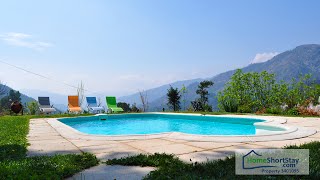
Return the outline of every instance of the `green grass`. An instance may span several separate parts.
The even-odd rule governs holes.
[[[6,116],[4,117],[0,117],[0,161],[12,159],[17,159],[24,158],[26,153],[27,141],[26,137],[28,133],[29,122],[28,118],[22,116],[18,117],[12,117]]]
[[[86,153],[77,155],[73,154],[67,155],[58,155],[50,157],[46,156],[34,157],[30,158],[26,157],[26,153],[28,144],[26,136],[27,136],[29,127],[29,119],[32,118],[45,117],[43,116],[4,116],[0,118],[0,179],[62,179],[70,176],[82,170],[98,164],[98,161],[94,155]],[[58,115],[54,117],[61,117],[65,115]]]
[[[285,148],[290,149],[309,149],[310,153],[309,168],[310,166],[310,175],[306,176],[243,176],[245,175],[237,176],[235,174],[235,157],[228,158],[224,160],[210,161],[203,163],[196,163],[189,164],[183,162],[173,155],[160,154],[148,155],[140,155],[117,159],[108,160],[105,164],[112,165],[119,164],[117,165],[135,166],[150,166],[157,167],[158,169],[149,173],[144,179],[320,179],[320,142],[312,142],[299,146],[290,146]]]

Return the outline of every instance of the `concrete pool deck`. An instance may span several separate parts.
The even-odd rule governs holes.
[[[231,115],[234,117],[240,117],[257,118],[266,120],[270,123],[275,124],[279,123],[285,126],[295,127],[298,129],[290,133],[257,137],[251,136],[252,137],[243,136],[237,137],[233,136],[227,137],[210,137],[204,136],[200,139],[191,135],[176,133],[170,133],[166,135],[145,135],[134,138],[110,138],[106,136],[87,135],[79,132],[53,118],[33,119],[30,122],[30,129],[27,137],[29,144],[27,156],[49,155],[88,152],[96,155],[99,159],[103,161],[108,159],[124,157],[134,155],[141,153],[145,154],[160,153],[175,154],[182,160],[186,162],[200,162],[224,158],[233,154],[235,149],[250,148],[280,148],[287,145],[300,144],[315,141],[320,141],[320,118],[283,117],[277,116]]]
[[[29,133],[27,137],[29,143],[27,155],[32,156],[64,154],[88,152],[96,155],[99,160],[104,161],[108,159],[119,158],[143,153],[144,154],[160,153],[175,154],[182,160],[186,162],[204,162],[208,160],[212,160],[223,159],[234,154],[235,149],[276,148],[280,148],[289,145],[297,145],[314,141],[320,141],[320,118],[281,117],[275,116],[246,116],[242,115],[239,117],[257,118],[267,120],[267,123],[295,127],[294,131],[289,131],[289,133],[257,137],[243,136],[237,137],[233,136],[229,137],[203,137],[195,136],[179,133],[170,133],[167,135],[160,135],[139,136],[135,138],[109,138],[105,136],[86,135],[77,131],[53,118],[35,119],[30,119]],[[108,166],[104,164],[99,165],[78,173],[69,179],[141,179],[156,168],[151,167],[123,166]]]

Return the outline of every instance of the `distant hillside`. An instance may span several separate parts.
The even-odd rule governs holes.
[[[251,64],[241,69],[245,72],[258,72],[265,71],[276,74],[277,80],[282,80],[289,81],[293,78],[298,78],[299,75],[312,74],[316,81],[320,83],[320,45],[314,44],[308,45],[302,45],[297,47],[292,50],[286,51],[274,57],[270,60],[266,62],[254,64]],[[216,94],[224,88],[224,86],[229,80],[235,71],[236,70],[232,70],[226,72],[207,79],[212,80],[214,84],[209,91],[211,94],[209,99],[209,103],[215,107],[217,106]],[[149,94],[153,94],[153,90],[157,89],[157,96],[151,100],[149,97],[150,111],[160,111],[163,107],[167,109],[167,100],[166,93],[169,85],[165,85],[160,89],[156,88],[148,90]],[[188,107],[191,101],[197,98],[196,91],[199,82],[200,81],[191,82],[187,87],[188,91],[186,103]],[[173,87],[179,87],[172,84]],[[128,97],[132,97],[132,95]]]
[[[170,86],[170,85],[179,89],[183,87],[183,85],[187,87],[188,86],[193,83],[199,82],[202,80],[200,79],[193,79],[191,80],[179,81],[169,84],[168,84],[155,88],[144,91],[147,93],[148,100],[149,102],[153,102],[162,97],[167,91],[167,90]],[[139,92],[136,93],[128,96],[119,97],[118,100],[118,102],[126,102],[131,104],[135,103],[138,105],[142,104],[141,103]]]
[[[20,92],[21,94],[21,102],[24,104],[31,101],[32,101],[36,100],[28,96],[23,94]],[[0,99],[7,95],[8,95],[9,91],[13,88],[11,88],[5,85],[1,84],[0,85],[1,90],[3,88],[4,88],[5,93],[4,95],[0,95]]]

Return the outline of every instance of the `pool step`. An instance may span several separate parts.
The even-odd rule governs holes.
[[[98,116],[100,121],[101,119],[103,121],[108,119],[108,115],[100,115]]]

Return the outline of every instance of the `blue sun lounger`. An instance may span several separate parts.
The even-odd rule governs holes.
[[[91,113],[97,114],[98,113],[103,113],[101,112],[105,109],[102,107],[98,106],[97,102],[96,97],[86,97],[88,110]]]

